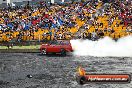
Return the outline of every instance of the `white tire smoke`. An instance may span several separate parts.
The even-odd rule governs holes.
[[[97,41],[85,40],[72,40],[70,41],[74,51],[73,53],[74,55],[85,56],[91,56],[106,57],[106,56],[113,57],[132,57],[132,36],[128,36],[121,38],[117,41],[115,41],[108,37],[106,37]]]

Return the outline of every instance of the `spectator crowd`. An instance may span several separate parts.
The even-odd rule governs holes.
[[[11,41],[21,42],[22,41],[27,41],[38,40],[36,41],[63,39],[67,40],[77,38],[81,38],[85,39],[96,40],[105,36],[109,36],[113,38],[119,38],[127,35],[131,35],[132,33],[132,25],[131,27],[132,19],[132,4],[131,0],[112,0],[108,3],[105,3],[100,0],[91,0],[93,1],[75,2],[63,4],[59,4],[55,3],[48,6],[45,2],[41,2],[37,3],[37,5],[33,7],[28,5],[24,7],[17,7],[5,9],[6,8],[1,8],[0,11],[0,42]]]

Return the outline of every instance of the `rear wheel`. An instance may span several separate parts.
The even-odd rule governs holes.
[[[61,49],[61,55],[65,56],[66,54],[66,50],[65,49]]]
[[[41,53],[42,55],[46,55],[47,53],[46,54],[46,49],[42,49]]]

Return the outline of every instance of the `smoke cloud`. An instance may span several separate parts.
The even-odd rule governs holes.
[[[132,57],[132,36],[128,36],[121,38],[117,41],[115,41],[108,37],[106,37],[97,41],[85,40],[72,40],[70,41],[74,51],[73,53],[74,55],[85,56],[90,56],[105,57],[107,56],[112,57]]]

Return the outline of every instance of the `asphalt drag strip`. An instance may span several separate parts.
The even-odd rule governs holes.
[[[96,57],[86,56],[88,57],[80,56],[82,57],[76,56],[70,55],[70,54],[64,57],[65,56],[56,55],[52,55],[44,56],[46,55],[41,55],[38,53],[0,53],[0,88],[130,88],[132,87],[132,83],[124,84],[114,84],[92,83],[84,85],[79,85],[76,81],[75,76],[77,69],[78,66],[82,66],[88,73],[126,73],[131,74],[132,72],[132,58],[126,57],[117,58],[115,57]]]

